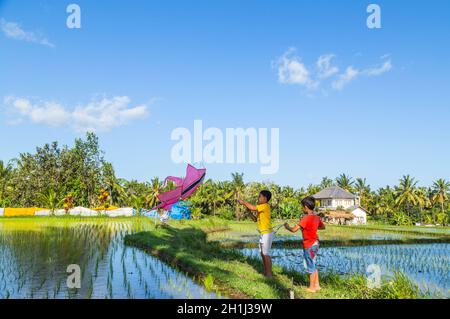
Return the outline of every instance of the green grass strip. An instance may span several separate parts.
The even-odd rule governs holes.
[[[137,233],[125,237],[125,244],[143,249],[149,253],[156,256],[176,268],[186,273],[207,288],[232,298],[278,299],[283,298],[289,298],[289,290],[294,291],[295,298],[421,298],[426,297],[419,290],[407,277],[400,273],[395,274],[394,278],[384,280],[381,287],[374,289],[368,288],[365,277],[359,275],[349,276],[341,276],[333,274],[321,274],[322,291],[311,295],[303,290],[308,281],[305,274],[296,271],[284,269],[278,266],[273,266],[274,279],[266,279],[262,274],[261,261],[257,258],[245,257],[235,249],[224,249],[219,242],[208,241],[206,232],[201,229],[193,227],[174,228],[170,227],[161,227],[155,230]]]

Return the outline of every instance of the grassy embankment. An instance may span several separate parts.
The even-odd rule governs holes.
[[[228,297],[247,298],[289,298],[289,290],[294,290],[296,298],[416,298],[425,296],[407,278],[399,274],[392,280],[386,281],[380,289],[368,289],[364,276],[344,276],[321,274],[322,291],[311,296],[302,289],[307,283],[307,277],[302,273],[285,270],[278,266],[274,267],[275,279],[269,280],[263,277],[260,260],[246,257],[233,249],[224,249],[224,247],[254,247],[258,236],[253,222],[232,222],[216,219],[197,221],[171,221],[171,228],[155,228],[155,224],[150,219],[145,218],[71,217],[66,217],[32,217],[0,218],[0,231],[14,230],[19,222],[22,227],[40,228],[45,227],[71,227],[83,223],[102,225],[139,233],[126,237],[126,243],[144,249],[175,267],[187,273],[210,290],[217,291]],[[381,243],[400,243],[449,242],[449,228],[427,229],[426,232],[439,233],[431,238],[423,238],[424,233],[420,228],[396,229],[390,226],[385,228],[378,225],[376,230],[370,227],[328,226],[326,231],[320,232],[323,245],[355,245]],[[401,233],[405,239],[390,239],[374,240],[373,236],[385,233]],[[282,241],[279,245],[299,247],[299,237]],[[279,240],[291,234],[282,229],[278,235]]]
[[[296,298],[420,298],[426,296],[421,294],[417,286],[406,277],[398,273],[393,279],[385,280],[381,288],[371,289],[367,287],[366,278],[358,275],[344,276],[325,274],[321,275],[322,290],[315,294],[310,294],[304,291],[304,287],[307,283],[307,278],[305,274],[298,272],[284,269],[278,266],[274,266],[274,279],[267,279],[261,275],[262,269],[260,260],[244,256],[234,249],[224,249],[224,244],[217,240],[221,234],[231,233],[232,238],[238,232],[248,231],[253,225],[245,223],[232,223],[210,220],[211,221],[173,223],[168,227],[160,227],[152,231],[142,232],[127,236],[125,240],[126,244],[141,248],[153,255],[157,256],[171,265],[185,272],[199,282],[204,284],[207,289],[216,291],[229,297],[242,298],[289,298],[289,291],[293,290]]]

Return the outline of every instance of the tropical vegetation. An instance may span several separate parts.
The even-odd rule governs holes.
[[[76,206],[94,207],[125,206],[133,206],[139,212],[144,208],[154,207],[158,203],[157,194],[174,185],[163,185],[163,181],[155,177],[146,182],[118,178],[112,164],[106,161],[104,152],[100,149],[98,137],[92,133],[87,133],[85,138],[77,138],[72,147],[62,146],[55,142],[36,148],[35,153],[21,153],[18,157],[7,162],[0,161],[0,207],[21,207],[44,206],[51,210]],[[336,185],[359,196],[361,204],[370,214],[372,221],[397,225],[412,225],[416,223],[448,225],[450,210],[450,180],[443,178],[438,179],[429,186],[422,186],[417,179],[410,175],[401,176],[397,185],[372,189],[365,178],[354,178],[347,174],[342,174],[335,178],[324,177],[321,182],[296,189],[290,186],[281,186],[271,182],[245,182],[245,176],[241,173],[233,173],[230,180],[224,181],[207,180],[189,200],[194,217],[214,216],[231,220],[244,220],[248,218],[245,210],[235,202],[238,197],[253,202],[261,189],[269,189],[273,195],[272,204],[273,213],[276,218],[286,219],[295,217],[300,209],[299,203],[302,198],[315,193],[329,186]]]

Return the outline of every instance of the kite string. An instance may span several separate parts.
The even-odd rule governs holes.
[[[262,230],[262,231],[258,229],[259,234],[260,233],[270,230],[272,230],[272,233],[273,231],[275,235],[284,225],[285,223],[284,221],[282,224],[269,228],[265,230]]]

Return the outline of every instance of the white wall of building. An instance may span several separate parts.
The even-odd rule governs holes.
[[[345,209],[352,206],[355,206],[355,200],[351,199],[333,199],[332,202],[331,206],[334,207],[342,207]]]
[[[353,220],[353,224],[366,224],[367,222],[367,216],[366,212],[362,209],[361,208],[357,208],[351,212],[353,213],[351,214],[355,215],[355,219]]]

